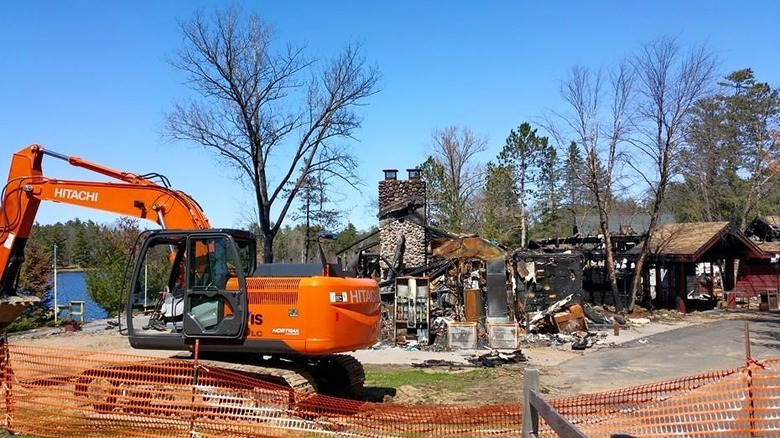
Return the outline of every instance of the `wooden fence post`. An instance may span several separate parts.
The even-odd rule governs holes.
[[[524,392],[522,424],[522,438],[537,438],[539,431],[539,419],[540,415],[545,421],[548,427],[552,428],[556,435],[562,438],[588,438],[579,429],[565,418],[548,402],[539,394],[539,373],[537,369],[526,369],[524,373]]]
[[[522,417],[522,438],[536,437],[538,433],[538,426],[539,422],[537,409],[531,402],[531,392],[539,390],[539,373],[537,369],[524,369],[523,410]]]

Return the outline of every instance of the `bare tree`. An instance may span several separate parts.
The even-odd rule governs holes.
[[[181,24],[185,44],[171,64],[188,75],[187,85],[199,96],[186,104],[177,104],[167,116],[166,133],[171,139],[192,141],[215,154],[225,164],[237,170],[239,178],[253,187],[258,210],[257,220],[263,240],[263,260],[273,262],[273,240],[283,222],[292,203],[309,177],[318,172],[334,176],[353,186],[357,183],[355,155],[341,142],[352,138],[362,121],[354,109],[377,91],[378,70],[366,66],[359,44],[349,44],[333,59],[326,61],[323,67],[304,55],[304,47],[287,46],[276,51],[273,29],[254,13],[245,18],[237,8],[227,8],[208,18],[199,12],[189,21]]]
[[[693,105],[709,92],[713,83],[716,65],[715,57],[701,44],[684,54],[674,39],[660,38],[644,46],[632,61],[639,82],[638,91],[636,129],[638,136],[632,143],[634,151],[638,152],[629,163],[646,183],[650,189],[650,222],[648,232],[645,236],[640,254],[636,262],[630,297],[629,310],[633,307],[636,294],[641,283],[642,271],[649,248],[648,242],[656,226],[666,191],[672,179],[675,166],[681,151],[681,145],[688,133],[689,122]]]
[[[620,148],[626,138],[630,125],[631,115],[629,108],[634,78],[627,66],[621,63],[615,71],[606,75],[600,70],[594,71],[577,66],[572,69],[567,80],[562,84],[561,94],[570,111],[566,113],[555,113],[555,119],[546,123],[546,129],[551,132],[557,143],[570,159],[576,155],[567,150],[571,146],[570,138],[574,138],[585,163],[568,163],[572,166],[584,167],[584,172],[576,175],[593,197],[599,216],[599,227],[604,237],[605,262],[616,310],[622,310],[617,281],[614,250],[610,232],[609,217],[614,197],[613,187],[616,183],[615,171],[621,157]]]
[[[476,155],[486,150],[487,140],[476,136],[470,128],[451,126],[444,129],[435,131],[432,136],[432,151],[422,168],[425,179],[431,186],[429,192],[429,201],[437,211],[431,213],[438,220],[439,225],[455,232],[468,231],[476,228],[474,209],[469,203],[480,188],[483,180],[483,168],[476,160]]]

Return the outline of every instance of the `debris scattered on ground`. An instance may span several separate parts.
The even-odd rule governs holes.
[[[650,319],[646,318],[629,318],[628,321],[629,325],[636,326],[644,326],[650,323]]]
[[[587,302],[583,304],[583,310],[588,319],[593,322],[597,324],[606,324],[609,322],[604,309],[600,306],[594,306]]]
[[[523,336],[520,340],[521,344],[526,346],[561,347],[566,347],[571,346],[571,349],[578,350],[582,350],[593,347],[595,345],[605,345],[604,339],[608,336],[606,331],[577,331],[570,333],[536,334],[528,334]]]
[[[684,315],[676,310],[662,309],[657,309],[653,314],[653,319],[657,321],[659,320],[663,321],[664,320],[672,320],[676,321],[684,319]]]
[[[506,364],[524,362],[528,360],[526,356],[519,349],[508,353],[495,350],[485,354],[472,356],[466,360],[476,366],[490,367],[490,368]]]
[[[447,360],[435,359],[430,359],[424,361],[420,363],[412,363],[411,366],[415,368],[445,367],[452,369],[468,367],[472,367],[470,365]]]

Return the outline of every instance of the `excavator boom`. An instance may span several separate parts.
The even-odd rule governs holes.
[[[16,292],[20,269],[24,258],[24,249],[35,219],[41,201],[50,201],[90,208],[151,221],[163,228],[198,229],[211,228],[208,219],[198,204],[187,194],[170,188],[166,178],[160,175],[144,176],[112,169],[86,160],[49,151],[38,145],[33,144],[13,155],[7,181],[2,191],[2,202],[0,212],[0,331],[17,318],[25,307],[37,301],[35,297],[17,296]],[[63,160],[70,164],[117,180],[117,182],[107,182],[52,179],[43,175],[42,165],[44,155]],[[152,180],[154,176],[161,178],[162,185]]]
[[[24,250],[41,201],[63,203],[151,221],[161,228],[142,232],[130,254],[133,268],[125,310],[127,335],[132,348],[185,351],[200,355],[210,366],[242,372],[250,376],[265,376],[298,390],[317,391],[325,394],[358,393],[366,377],[359,361],[344,353],[373,345],[378,338],[381,325],[381,302],[378,284],[372,279],[348,277],[337,264],[328,264],[322,252],[320,263],[257,264],[256,236],[247,230],[213,229],[199,205],[185,193],[171,189],[166,177],[156,174],[141,175],[116,170],[78,158],[48,151],[38,145],[32,145],[14,154],[7,182],[3,188],[0,209],[0,331],[19,317],[24,308],[38,299],[16,294],[20,269],[24,259]],[[43,157],[54,158],[114,180],[108,182],[53,179],[43,175],[42,166]],[[135,306],[139,297],[154,296],[159,305],[147,318],[136,315]],[[84,373],[86,382],[111,370],[99,369]],[[90,399],[100,399],[101,394],[88,394]]]

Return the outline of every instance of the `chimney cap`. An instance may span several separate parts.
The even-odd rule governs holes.
[[[408,179],[413,180],[419,180],[421,177],[421,169],[417,168],[409,168],[411,169],[407,169],[408,175]]]
[[[384,179],[387,180],[396,180],[397,178],[397,174],[398,170],[396,169],[385,169],[383,170],[384,174]]]

